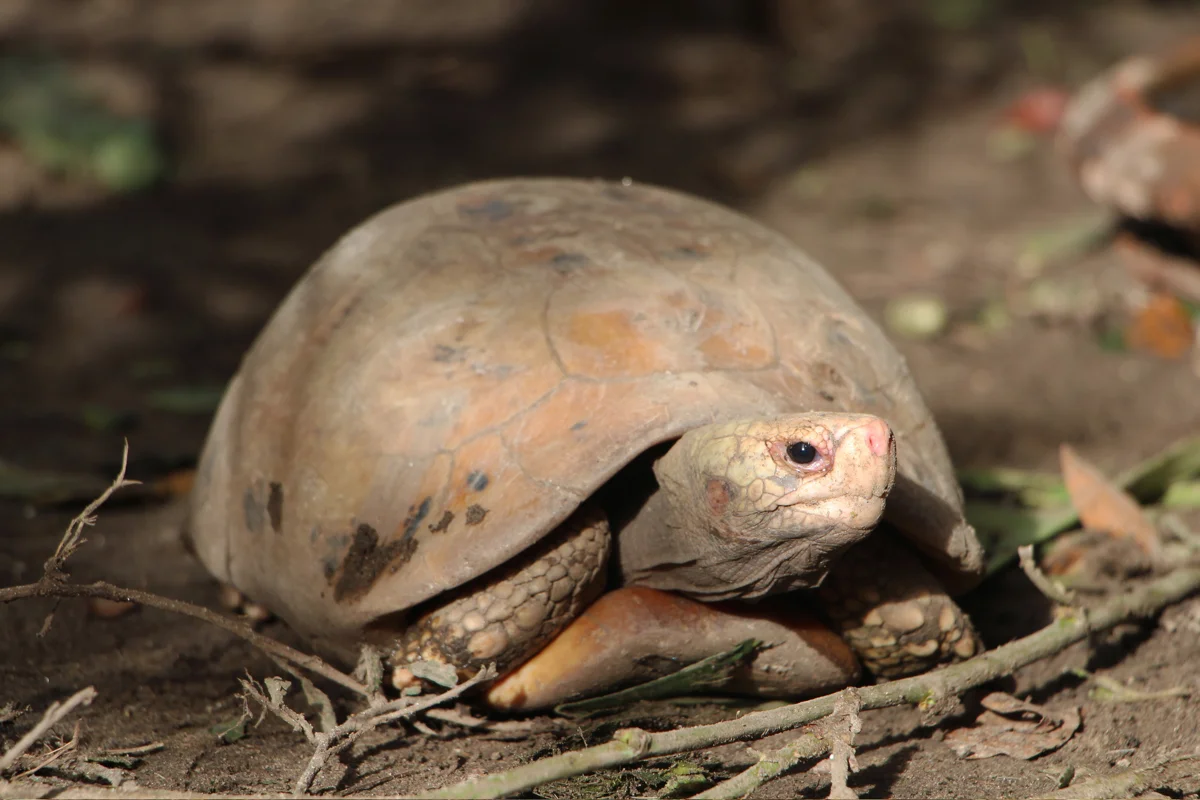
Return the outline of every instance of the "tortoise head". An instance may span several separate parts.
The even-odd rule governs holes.
[[[621,565],[629,582],[683,593],[703,600],[755,597],[818,585],[843,551],[870,533],[880,521],[896,472],[895,442],[890,426],[878,417],[861,414],[815,412],[771,418],[719,423],[694,429],[684,434],[654,466],[660,489],[657,526],[638,524],[621,533]]]

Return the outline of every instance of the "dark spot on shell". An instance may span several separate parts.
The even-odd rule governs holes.
[[[569,252],[563,252],[555,254],[550,260],[550,263],[555,267],[564,271],[588,265],[591,261],[587,256],[581,253]]]
[[[460,215],[472,219],[483,219],[490,222],[497,222],[509,218],[514,212],[514,208],[509,202],[498,198],[493,198],[481,201],[462,203],[458,208]]]
[[[263,530],[265,519],[265,510],[255,486],[249,486],[243,494],[243,504],[244,520],[247,528],[254,533],[259,533]]]
[[[820,396],[828,402],[836,401],[838,394],[845,392],[847,384],[842,375],[832,366],[823,362],[815,362],[810,368],[812,382]]]
[[[468,526],[476,525],[483,521],[489,511],[476,503],[467,508],[465,520]]]
[[[403,524],[402,537],[406,539],[411,538],[419,525],[429,513],[431,502],[431,497],[425,497],[416,509],[410,508],[408,517]]]
[[[714,515],[723,515],[729,503],[735,494],[735,489],[727,479],[718,477],[708,479],[706,486],[706,499],[710,512]]]
[[[709,253],[691,246],[682,246],[672,249],[666,253],[667,258],[673,260],[704,260],[709,257]]]
[[[588,422],[585,420],[580,420],[573,424],[569,429],[573,431],[577,431],[582,429],[587,426]]]
[[[489,485],[489,479],[486,473],[477,470],[470,472],[466,479],[467,486],[475,491],[482,491]]]
[[[446,531],[454,518],[454,515],[452,511],[446,510],[437,523],[429,526],[430,533],[438,533]]]
[[[269,493],[267,505],[267,511],[272,529],[277,533],[281,532],[284,495],[281,483],[272,481],[269,485]]]
[[[446,363],[463,360],[465,349],[453,347],[442,344],[437,344],[434,348],[433,361],[441,363]]]
[[[386,569],[394,572],[411,559],[419,544],[416,539],[406,537],[380,546],[378,534],[374,528],[367,524],[360,524],[355,531],[349,550],[342,562],[340,577],[334,587],[334,597],[338,602],[355,599],[365,593]],[[332,574],[327,573],[328,577],[332,579]]]

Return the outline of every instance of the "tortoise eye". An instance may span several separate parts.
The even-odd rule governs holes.
[[[789,444],[786,451],[789,459],[795,463],[801,465],[806,465],[812,463],[819,455],[817,448],[808,442],[801,441]]]

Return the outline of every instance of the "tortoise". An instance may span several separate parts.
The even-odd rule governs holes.
[[[833,278],[783,236],[724,206],[669,189],[634,182],[541,177],[488,180],[445,189],[392,205],[345,234],[305,273],[259,334],[223,395],[201,454],[185,532],[192,548],[214,577],[281,618],[323,651],[350,659],[365,642],[385,650],[395,687],[414,683],[414,661],[441,661],[468,676],[490,662],[501,672],[482,697],[496,709],[538,709],[659,675],[752,638],[763,644],[726,685],[729,692],[793,699],[927,668],[974,655],[980,640],[953,597],[979,583],[983,561],[943,439],[900,354]]]

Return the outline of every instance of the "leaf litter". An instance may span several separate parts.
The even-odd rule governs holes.
[[[980,700],[984,708],[972,727],[956,729],[947,733],[944,740],[960,758],[979,759],[1003,755],[1028,760],[1057,749],[1070,740],[1081,725],[1079,708],[1068,708],[1056,712],[1039,705],[1020,700],[1006,693],[992,692]]]

